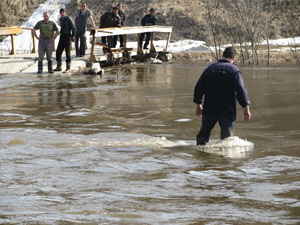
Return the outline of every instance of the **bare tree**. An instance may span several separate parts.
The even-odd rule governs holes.
[[[208,46],[212,43],[214,48],[214,49],[209,48],[214,58],[217,60],[221,58],[221,29],[219,21],[220,21],[220,13],[222,5],[221,4],[220,0],[205,0],[203,1],[206,12],[206,16],[205,16],[210,32],[206,37],[207,37],[206,42]]]
[[[292,6],[295,9],[291,12],[292,11],[288,10],[289,13],[285,13],[284,19],[286,26],[287,31],[287,35],[292,38],[293,42],[291,44],[290,42],[291,51],[296,61],[296,63],[300,63],[300,58],[299,54],[295,40],[296,37],[300,36],[300,26],[299,28],[300,20],[300,0],[297,5],[297,2],[294,2]]]
[[[261,22],[262,24],[262,17],[264,0],[250,0],[252,1],[245,0],[242,0],[238,1],[233,1],[232,0],[234,9],[236,12],[238,17],[240,18],[246,32],[246,38],[245,42],[250,42],[251,52],[251,58],[249,58],[249,62],[254,64],[258,64],[259,61],[257,51],[258,47],[257,42],[258,44],[261,38],[261,37],[259,33]],[[245,45],[246,49],[247,51],[247,45]]]

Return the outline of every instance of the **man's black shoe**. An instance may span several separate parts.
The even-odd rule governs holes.
[[[202,141],[197,141],[197,145],[206,145],[206,141],[200,140]]]

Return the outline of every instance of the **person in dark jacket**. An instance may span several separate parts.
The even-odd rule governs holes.
[[[65,49],[66,57],[66,68],[65,72],[67,72],[70,70],[71,60],[71,41],[74,41],[75,37],[75,28],[74,24],[72,20],[68,15],[67,17],[66,10],[62,8],[60,10],[61,19],[60,17],[60,24],[61,28],[60,33],[60,37],[56,52],[56,54],[57,68],[53,70],[56,71],[62,71],[62,67],[61,69],[62,63],[62,53]]]
[[[117,27],[122,27],[122,23],[121,18],[118,13],[119,13],[119,9],[118,7],[114,7],[112,12],[105,12],[100,18],[100,28]],[[111,44],[111,47],[116,47],[117,37],[118,36],[114,36],[111,38],[110,36],[108,41],[106,38],[107,37],[102,37],[102,43],[105,44]],[[108,42],[112,42],[113,43],[108,43]]]
[[[236,118],[236,99],[244,110],[244,119],[248,121],[251,117],[249,105],[250,104],[241,74],[240,70],[233,64],[236,59],[236,50],[232,47],[227,47],[223,53],[223,59],[219,60],[218,62],[214,63],[204,70],[197,83],[194,90],[194,97],[193,102],[197,104],[196,109],[196,115],[200,118],[202,118],[202,125],[197,137],[197,145],[205,145],[209,140],[210,134],[216,123],[218,122],[221,128],[221,139],[223,139],[232,136]],[[203,96],[205,96],[204,103],[203,102]]]
[[[149,10],[149,14],[145,15],[141,20],[141,25],[143,26],[147,26],[156,25],[156,21],[157,19],[155,15],[155,10],[156,9],[152,8]],[[149,32],[145,33],[141,33],[139,39],[139,45],[142,47],[145,34],[146,34],[146,40],[143,47],[144,49],[148,49],[148,47],[150,39],[151,33]]]
[[[119,3],[117,6],[119,9],[119,13],[118,13],[121,18],[121,23],[122,27],[124,27],[125,15],[124,11],[123,13],[123,8],[122,4]],[[120,47],[124,47],[124,37],[123,35],[119,35]]]

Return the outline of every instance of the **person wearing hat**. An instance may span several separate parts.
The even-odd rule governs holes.
[[[119,15],[119,9],[118,7],[114,7],[112,12],[105,12],[100,18],[100,28],[118,27],[122,27],[122,21],[120,16]],[[118,36],[114,36],[111,38],[110,36],[107,41],[106,37],[102,37],[102,43],[105,44],[109,44],[114,48],[116,47],[117,39]],[[111,42],[113,43],[108,43]]]
[[[149,14],[145,15],[141,20],[141,25],[144,26],[149,26],[156,25],[156,21],[157,19],[155,15],[155,10],[156,9],[152,8],[149,10]],[[146,33],[146,40],[143,47],[144,49],[148,49],[148,47],[150,39],[151,33],[149,32],[145,33],[141,33],[139,39],[139,44],[142,48],[144,38]]]
[[[70,70],[71,60],[71,41],[74,41],[75,37],[75,26],[71,18],[72,17],[67,16],[66,11],[65,9],[61,8],[60,11],[61,18],[59,19],[61,28],[60,33],[60,37],[56,52],[56,57],[57,65],[56,69],[53,70],[56,71],[62,71],[62,53],[65,49],[66,57],[66,68],[65,72],[67,72]]]

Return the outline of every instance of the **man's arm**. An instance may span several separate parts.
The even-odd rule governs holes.
[[[90,14],[89,19],[92,25],[92,28],[95,28],[96,27],[95,24],[92,14],[91,16]]]
[[[238,72],[236,72],[234,76],[235,76],[234,83],[234,90],[237,94],[237,99],[240,105],[244,108],[248,105],[250,104],[250,102],[248,98],[247,92],[245,88],[241,73],[239,70]]]
[[[152,25],[156,25],[157,18],[155,17],[154,17]]]
[[[59,35],[59,31],[57,30],[54,35],[54,37],[50,40],[54,41],[57,37]]]
[[[34,28],[31,30],[34,37],[36,37],[37,40],[40,40],[40,37],[38,36],[37,35],[35,28]]]
[[[251,117],[250,109],[249,105],[245,107],[244,110],[244,118],[246,121],[250,119]]]
[[[53,37],[52,41],[54,41],[59,34],[59,32],[58,28],[54,22],[53,23],[53,28],[55,31],[54,37]]]
[[[75,26],[71,18],[72,17],[69,17],[70,21],[71,33],[71,40],[74,41],[75,40],[75,36],[76,30]]]
[[[76,26],[76,19],[78,16],[78,10],[75,11],[74,19],[74,23]]]
[[[196,107],[196,116],[200,118],[202,118],[203,115],[202,114],[203,108],[201,104],[197,104]]]
[[[196,103],[196,116],[200,118],[202,118],[203,114],[203,105],[202,107],[203,100],[203,96],[205,93],[205,77],[206,71],[204,71],[200,77],[195,87],[194,92],[194,97],[193,102]]]
[[[145,18],[147,16],[144,16],[141,20],[141,25],[144,26],[146,25]]]
[[[194,89],[194,97],[193,102],[199,105],[203,103],[203,95],[204,95],[206,90],[205,85],[206,70],[205,70],[200,77]]]

